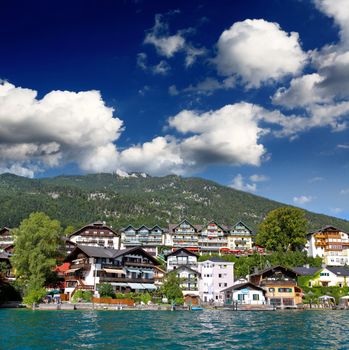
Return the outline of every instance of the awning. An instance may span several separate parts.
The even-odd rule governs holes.
[[[157,288],[155,285],[151,284],[142,284],[144,288],[144,289],[151,290],[156,290]]]
[[[117,286],[126,287],[129,285],[126,283],[120,282],[116,283],[112,282],[114,283],[109,283],[113,286]]]
[[[105,268],[102,270],[108,273],[124,274],[124,275],[126,274],[124,270],[120,269],[113,269]]]
[[[132,273],[141,273],[141,270],[139,269],[131,268],[127,268],[128,271]]]
[[[142,270],[141,272],[145,274],[152,275],[154,275],[154,271],[152,270]]]
[[[65,271],[66,274],[69,273],[75,272],[81,269],[81,266],[80,268],[70,269]]]
[[[132,289],[145,289],[142,284],[138,283],[128,283],[128,286]]]

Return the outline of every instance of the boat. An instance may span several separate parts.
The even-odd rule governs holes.
[[[203,308],[198,306],[195,306],[190,309],[193,311],[199,311],[203,310]]]

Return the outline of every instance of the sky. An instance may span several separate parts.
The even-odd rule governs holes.
[[[174,1],[130,0],[22,1],[0,1],[0,173],[8,172],[28,177],[43,177],[60,175],[111,172],[124,176],[132,172],[143,172],[153,176],[172,174],[203,177],[231,187],[317,212],[349,219],[349,0],[294,0]]]

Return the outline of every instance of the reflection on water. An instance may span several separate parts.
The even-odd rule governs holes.
[[[0,349],[39,349],[128,349],[132,348],[139,349],[200,349],[340,349],[349,349],[349,333],[347,329],[349,322],[349,311],[286,311],[254,312],[206,310],[201,312],[189,311],[180,312],[146,311],[41,311],[15,310],[0,310]]]

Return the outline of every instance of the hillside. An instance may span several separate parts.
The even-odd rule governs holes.
[[[172,175],[163,177],[152,177],[141,174],[135,174],[129,177],[123,177],[113,174],[99,174],[80,176],[63,176],[41,179],[30,179],[10,174],[1,174],[0,179],[0,226],[17,227],[20,221],[34,211],[44,211],[51,217],[60,220],[63,226],[72,225],[76,227],[97,220],[104,220],[109,224],[117,228],[131,223],[135,225],[145,224],[150,225],[158,224],[166,226],[170,222],[177,222],[183,218],[187,218],[194,223],[204,223],[212,219],[224,224],[233,224],[239,220],[243,220],[248,225],[255,230],[268,211],[284,205],[277,202],[248,193],[223,186],[211,181],[199,178],[184,178]],[[328,223],[349,232],[349,222],[332,217],[306,212],[310,229],[316,229]]]

